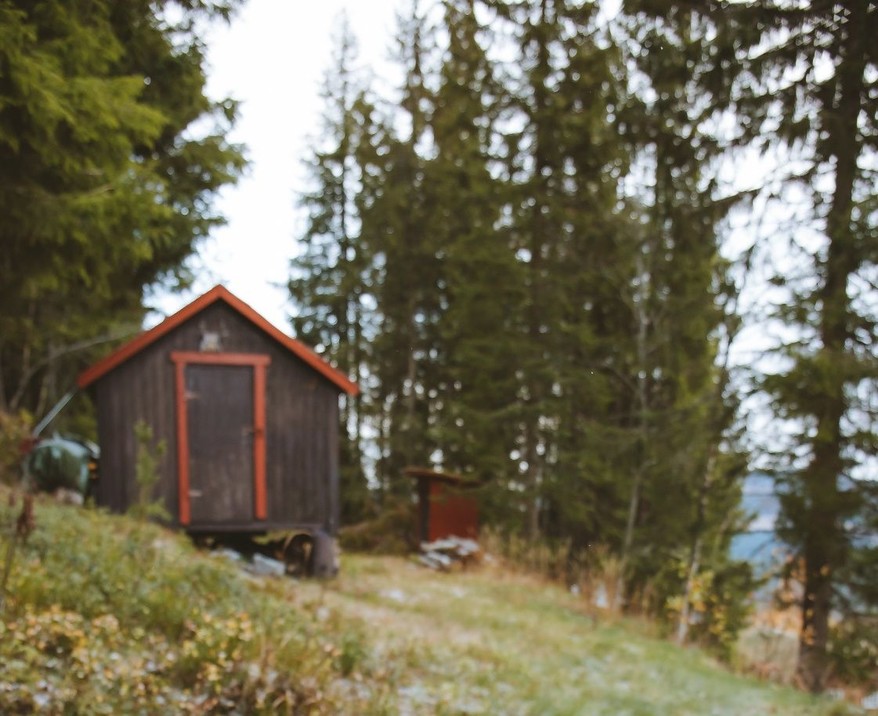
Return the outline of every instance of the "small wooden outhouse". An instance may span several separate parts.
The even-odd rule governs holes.
[[[139,422],[152,428],[155,446],[162,440],[167,448],[158,462],[158,483],[153,497],[163,503],[175,525],[192,533],[261,533],[277,530],[297,530],[335,534],[339,519],[339,395],[357,393],[356,385],[297,340],[290,338],[222,286],[217,286],[155,327],[145,332],[86,370],[78,378],[79,387],[88,391],[96,402],[101,462],[95,501],[115,511],[126,511],[139,497],[135,468],[139,445],[134,431]]]
[[[477,539],[479,527],[479,514],[478,505],[473,492],[474,484],[455,474],[435,471],[427,468],[411,466],[404,469],[405,475],[416,480],[417,504],[416,537],[419,542],[431,542],[449,537],[456,537],[468,539]]]

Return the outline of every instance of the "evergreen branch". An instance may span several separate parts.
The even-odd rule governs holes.
[[[94,338],[86,339],[69,344],[58,349],[51,350],[47,356],[33,364],[24,374],[20,380],[18,388],[9,403],[12,410],[16,410],[31,380],[44,368],[58,360],[69,355],[110,342],[118,341],[132,336],[140,331],[140,327],[121,330]]]

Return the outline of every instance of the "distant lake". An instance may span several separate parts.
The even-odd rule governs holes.
[[[752,518],[745,533],[734,536],[731,544],[730,553],[734,559],[748,562],[753,566],[755,574],[761,575],[774,570],[782,564],[788,549],[777,536],[775,530],[780,508],[779,501],[775,493],[774,480],[771,476],[761,473],[753,473],[744,480],[741,508]]]

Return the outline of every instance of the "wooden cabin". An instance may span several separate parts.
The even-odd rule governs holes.
[[[167,447],[158,464],[159,479],[153,496],[167,508],[176,526],[195,534],[260,533],[277,530],[296,530],[334,535],[339,525],[339,396],[357,394],[357,386],[297,340],[290,338],[222,286],[217,286],[160,324],[126,344],[79,375],[78,386],[88,391],[96,402],[101,461],[95,500],[115,511],[125,511],[139,498],[135,469],[138,450],[135,427],[141,421],[152,428],[155,443],[163,441]]]

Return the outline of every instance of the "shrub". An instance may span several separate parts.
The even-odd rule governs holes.
[[[133,517],[140,519],[154,519],[166,522],[170,521],[171,517],[164,505],[154,499],[154,489],[160,478],[158,470],[158,465],[165,453],[167,446],[164,440],[154,444],[154,433],[152,427],[140,419],[134,426],[134,431],[137,447],[135,470],[135,476],[138,487],[138,493],[137,500],[130,507],[128,511]]]
[[[272,594],[272,582],[249,581],[235,566],[195,550],[183,535],[175,535],[155,524],[57,504],[45,498],[37,501],[38,526],[21,548],[10,580],[8,606],[0,618],[0,713],[294,713],[337,714],[326,688],[341,674],[354,674],[365,657],[366,648],[360,632],[343,632],[330,639],[310,627],[307,619],[289,603],[287,592]],[[0,488],[0,524],[9,524],[15,513],[5,499],[8,491]]]
[[[415,521],[413,505],[407,501],[400,500],[388,506],[376,518],[353,525],[343,527],[339,534],[339,543],[342,549],[359,552],[366,552],[374,554],[404,555],[414,548],[414,531]]]
[[[828,650],[833,676],[845,685],[862,687],[868,690],[878,690],[878,633],[878,617],[874,616],[846,618],[832,628]]]
[[[22,447],[30,437],[30,430],[31,418],[25,413],[11,414],[0,410],[0,483],[10,485],[17,483],[21,475]]]
[[[690,612],[689,635],[691,639],[701,644],[723,660],[729,661],[740,631],[745,627],[752,609],[750,596],[757,585],[749,563],[730,561],[716,565],[711,569],[703,569],[696,575],[690,595]],[[675,579],[666,579],[654,585],[665,594],[665,610],[662,616],[668,629],[677,623],[682,605],[682,588],[685,578],[685,562],[681,562]]]
[[[535,541],[513,531],[500,531],[487,528],[482,530],[480,537],[480,544],[486,552],[501,557],[513,568],[554,580],[565,581],[572,576],[575,582],[578,575],[569,575],[570,571],[580,572],[584,567],[580,560],[575,560],[575,566],[570,559],[570,540],[559,540],[555,541],[541,540]]]

